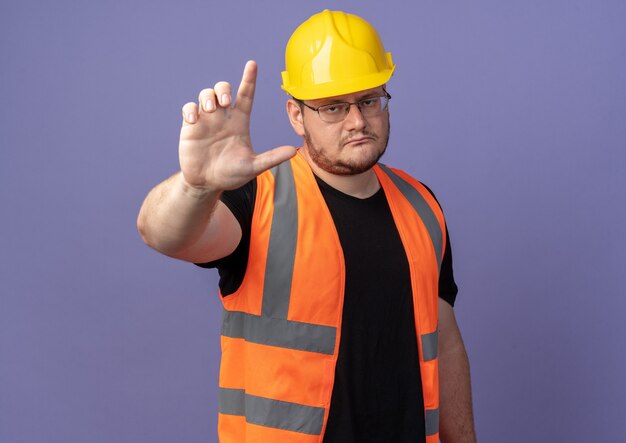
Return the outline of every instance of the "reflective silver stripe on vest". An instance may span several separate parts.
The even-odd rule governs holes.
[[[219,407],[218,411],[223,414],[240,416],[245,415],[245,391],[241,389],[220,388],[219,387],[218,397]]]
[[[298,215],[297,198],[293,173],[290,162],[285,162],[271,170],[275,180],[274,193],[274,205],[267,257],[264,285],[262,312],[263,316],[286,319],[288,312],[297,241],[298,225]]]
[[[334,353],[336,334],[336,328],[281,319],[258,316],[241,312],[224,310],[222,322],[222,335],[233,338],[242,338],[249,342],[286,348],[332,355]]]
[[[423,222],[428,232],[434,247],[439,270],[441,266],[442,257],[443,235],[441,228],[436,217],[431,208],[422,195],[410,184],[401,177],[384,165],[379,163],[379,165],[414,208]]]
[[[437,434],[439,431],[439,409],[432,410],[425,410],[425,427],[426,435],[429,436]]]
[[[421,338],[422,344],[423,360],[428,361],[436,359],[438,354],[438,330],[431,333],[422,335]]]
[[[290,162],[285,162],[270,171],[274,176],[274,209],[267,255],[261,316],[235,311],[224,311],[222,326],[222,335],[234,338],[242,338],[249,342],[286,348],[332,355],[335,349],[336,328],[332,327],[287,320],[298,233],[297,200],[293,171]]]
[[[223,414],[245,416],[247,422],[253,424],[286,430],[313,435],[320,435],[322,430],[324,418],[324,408],[313,407],[246,394],[244,390],[219,388],[219,412]]]

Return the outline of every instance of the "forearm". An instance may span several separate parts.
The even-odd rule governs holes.
[[[439,357],[440,391],[440,438],[442,443],[476,443],[472,406],[469,361],[462,342],[456,347],[448,350]]]
[[[448,303],[440,299],[439,304],[439,375],[440,397],[440,438],[443,443],[476,443],[472,406],[469,362],[460,331],[458,327],[453,309]]]
[[[137,221],[138,229],[145,243],[160,252],[175,257],[196,243],[201,238],[206,235],[212,213],[219,199],[220,192],[214,191],[201,191],[188,186],[184,181],[180,172],[156,186],[147,196],[140,210]]]

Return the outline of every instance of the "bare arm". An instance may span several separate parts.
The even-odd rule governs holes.
[[[199,95],[199,103],[192,102],[184,105],[179,147],[180,172],[161,183],[148,194],[139,213],[137,223],[141,236],[148,245],[167,255],[189,261],[198,262],[210,261],[226,256],[235,249],[241,237],[241,230],[234,216],[219,200],[222,191],[240,187],[264,171],[291,158],[296,152],[293,146],[282,146],[260,154],[253,152],[249,132],[249,123],[255,91],[257,71],[256,62],[247,62],[235,102],[232,106],[231,85],[225,82],[218,82],[213,89],[203,89]]]
[[[183,175],[179,172],[155,187],[147,196],[140,211],[137,222],[139,231],[145,243],[160,252],[169,256],[197,263],[212,261],[230,254],[237,246],[241,237],[241,227],[229,209],[219,201],[220,192],[197,189],[190,186],[185,182]]]
[[[472,406],[469,361],[455,317],[453,309],[448,303],[440,299],[439,304],[439,368],[440,390],[440,438],[443,443],[476,443]]]

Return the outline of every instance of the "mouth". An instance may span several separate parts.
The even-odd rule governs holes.
[[[354,138],[349,140],[344,143],[344,146],[355,146],[367,143],[373,140],[373,138],[371,137],[357,137],[359,138]]]

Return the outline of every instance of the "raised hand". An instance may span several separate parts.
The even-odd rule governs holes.
[[[297,150],[292,146],[283,146],[258,154],[253,151],[250,136],[249,125],[255,91],[257,72],[257,64],[253,61],[248,61],[245,66],[239,89],[233,106],[231,88],[228,82],[218,82],[213,89],[203,89],[199,95],[199,104],[191,102],[183,106],[183,124],[180,135],[179,150],[179,159],[184,181],[194,188],[218,191],[234,189],[241,186],[262,172],[279,164],[294,156]]]

